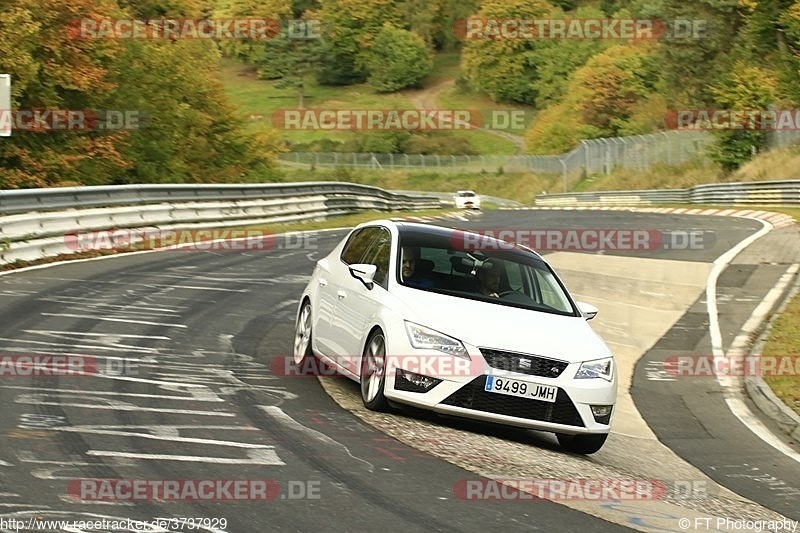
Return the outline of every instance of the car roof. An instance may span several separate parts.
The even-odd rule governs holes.
[[[466,229],[460,229],[430,224],[402,221],[390,221],[397,229],[399,235],[409,235],[407,236],[423,235],[434,236],[448,239],[452,237],[454,232],[480,235],[481,241],[487,245],[487,248],[494,249],[502,249],[508,246],[508,243],[489,235],[483,234]],[[520,251],[531,253],[541,260],[543,258],[534,250],[518,243],[516,246]]]

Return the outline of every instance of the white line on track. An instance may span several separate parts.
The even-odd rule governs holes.
[[[223,402],[226,401],[214,395],[202,394],[204,386],[191,384],[180,384],[180,386],[188,389],[186,392],[193,395],[184,397],[178,396],[153,394],[135,393],[129,393],[110,391],[90,391],[78,389],[71,389],[49,388],[8,385],[0,385],[0,389],[13,389],[34,391],[38,393],[51,392],[60,394],[87,395],[91,395],[113,397],[122,397],[156,399],[161,399],[170,401],[217,402]],[[194,395],[195,392],[201,392],[201,394]]]
[[[275,446],[267,445],[214,439],[183,437],[172,435],[160,435],[149,433],[135,432],[119,430],[97,428],[90,426],[70,426],[68,427],[58,427],[48,428],[48,431],[56,431],[126,437],[176,442],[229,447],[251,449],[271,449]]]
[[[52,316],[70,318],[88,319],[93,320],[137,324],[181,328],[187,328],[188,326],[181,324],[177,324],[161,322],[154,322],[116,318],[105,317],[93,315],[72,314],[64,313],[41,313],[42,316]]]
[[[284,466],[285,464],[277,455],[273,449],[268,449],[264,450],[248,450],[248,458],[231,458],[200,456],[157,454],[135,453],[98,450],[89,450],[85,453],[90,456],[107,457],[114,457],[134,459],[157,460],[210,463],[217,464],[253,464],[277,466]]]
[[[718,278],[733,259],[747,247],[773,229],[772,225],[765,220],[757,219],[762,223],[763,227],[757,232],[742,241],[715,260],[708,278],[706,288],[706,297],[707,311],[709,318],[709,331],[713,357],[718,360],[727,358],[724,350],[718,312],[716,290]],[[738,389],[738,379],[727,376],[717,376],[719,382],[725,391],[726,403],[734,416],[746,427],[765,442],[777,450],[794,460],[800,462],[800,455],[786,445],[765,426],[758,419],[741,399]],[[761,305],[755,309],[751,317],[757,316],[756,313],[765,313],[764,309],[770,310],[782,293],[782,287],[780,291],[773,289],[764,299]],[[729,366],[714,364],[718,368],[726,368]]]

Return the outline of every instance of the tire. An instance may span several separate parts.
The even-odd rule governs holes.
[[[569,435],[560,433],[556,435],[559,443],[562,448],[567,451],[580,454],[592,454],[600,450],[606,441],[608,434],[591,434]]]
[[[295,329],[295,334],[293,356],[294,363],[299,367],[304,363],[307,358],[313,357],[312,343],[311,306],[307,300],[302,306],[297,318]]]
[[[368,338],[362,355],[360,377],[360,387],[363,404],[370,410],[384,412],[390,410],[389,404],[384,394],[386,366],[385,355],[385,337],[381,331],[377,331]]]

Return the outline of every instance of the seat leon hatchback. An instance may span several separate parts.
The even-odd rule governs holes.
[[[608,435],[616,401],[617,379],[614,355],[587,323],[598,311],[591,305],[574,301],[552,267],[536,251],[476,233],[426,224],[381,220],[356,226],[327,256],[319,260],[299,300],[294,339],[294,364],[315,358],[359,383],[364,406],[373,410],[386,410],[401,403],[443,414],[555,433],[562,448],[577,453],[594,453],[602,447]]]

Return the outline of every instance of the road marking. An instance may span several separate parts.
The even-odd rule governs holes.
[[[46,401],[36,396],[45,397],[48,395],[30,394],[18,395],[14,403],[38,405],[47,405],[65,407],[73,407],[91,409],[97,409],[122,411],[153,412],[169,414],[179,414],[209,416],[234,417],[234,413],[213,411],[191,410],[142,407],[124,402],[106,399],[104,403],[88,403],[54,402]]]
[[[181,324],[177,324],[161,322],[153,322],[129,319],[115,318],[92,315],[73,314],[65,313],[41,313],[42,316],[51,316],[71,318],[87,319],[101,321],[105,321],[126,323],[146,325],[171,327],[180,328],[187,328],[188,326]]]
[[[724,350],[718,312],[716,292],[718,278],[736,256],[751,244],[774,229],[769,222],[761,219],[755,219],[760,221],[763,227],[757,232],[737,244],[715,260],[707,282],[706,293],[706,301],[713,358],[720,363],[725,363],[726,355]],[[726,404],[737,419],[753,433],[775,449],[794,460],[800,462],[800,454],[788,447],[764,425],[756,417],[739,396],[738,387],[739,379],[729,376],[716,376],[725,393]],[[750,319],[760,321],[777,300],[790,278],[785,273],[779,283],[768,294],[751,315]],[[752,324],[749,319],[745,325],[752,328]],[[728,353],[734,353],[734,343]],[[726,367],[721,364],[719,368]]]
[[[257,444],[213,439],[182,437],[174,435],[162,435],[146,433],[107,429],[98,429],[92,426],[79,426],[63,427],[45,428],[51,431],[56,431],[91,434],[128,437],[155,440],[163,440],[168,441],[229,447],[249,449],[270,449],[275,447],[269,445]]]
[[[261,450],[248,450],[247,454],[249,458],[232,458],[201,456],[138,453],[110,451],[102,450],[89,450],[85,453],[90,456],[103,457],[113,457],[133,459],[173,461],[209,463],[218,464],[254,464],[274,466],[284,466],[285,464],[277,455],[273,446],[269,449]]]
[[[177,396],[137,393],[127,393],[111,391],[93,391],[73,389],[48,388],[24,386],[6,385],[0,385],[1,389],[14,389],[34,391],[39,392],[52,392],[60,394],[96,395],[101,396],[124,397],[155,399],[161,399],[171,401],[186,401],[223,402],[225,401],[212,392],[202,388],[194,388],[196,385],[180,385],[190,388],[186,392],[192,396]]]

